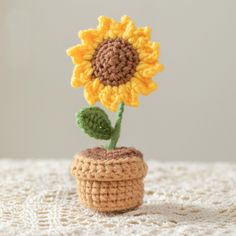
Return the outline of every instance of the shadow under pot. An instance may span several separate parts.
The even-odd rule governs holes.
[[[143,180],[147,172],[147,166],[143,159],[143,156],[141,152],[133,148],[122,147],[111,150],[107,150],[100,147],[88,149],[76,155],[75,156],[72,164],[71,171],[77,182],[77,189],[80,201],[84,206],[100,212],[111,212],[129,210],[137,207],[141,205],[143,201],[144,191],[144,185]]]

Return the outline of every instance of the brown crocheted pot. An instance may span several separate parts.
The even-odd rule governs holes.
[[[72,164],[72,175],[76,178],[77,184],[77,189],[79,196],[80,202],[89,208],[102,212],[110,212],[128,210],[139,206],[143,203],[144,189],[144,185],[143,180],[147,172],[147,166],[143,159],[142,153],[135,149],[123,147],[114,149],[109,151],[100,147],[88,149],[76,155]]]

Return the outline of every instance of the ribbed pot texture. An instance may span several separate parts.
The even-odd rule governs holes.
[[[142,157],[133,155],[131,156],[116,156],[109,159],[95,158],[84,155],[83,153],[75,155],[72,165],[71,171],[73,176],[76,178],[77,186],[80,202],[87,207],[100,212],[109,212],[122,211],[135,208],[141,205],[143,201],[144,191],[144,185],[143,180],[147,172],[147,166]]]

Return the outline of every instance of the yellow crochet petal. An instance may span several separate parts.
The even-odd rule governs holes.
[[[82,86],[83,84],[80,80],[73,76],[71,80],[71,86],[74,88],[78,88]]]
[[[71,86],[75,88],[81,87],[80,86],[85,84],[87,81],[91,79],[92,70],[90,62],[85,61],[78,65],[75,65],[73,72],[72,78],[71,81]]]
[[[134,37],[133,33],[136,29],[135,24],[128,16],[123,16],[121,19],[121,24],[123,25],[124,29],[124,31],[122,35],[122,38],[129,41],[130,39],[132,42],[132,38]]]
[[[112,90],[111,86],[105,86],[103,90],[99,93],[99,99],[103,106],[107,107],[108,109],[109,107],[111,102]]]
[[[156,63],[160,55],[160,47],[159,43],[155,42],[154,43],[150,43],[146,45],[145,46],[145,47],[139,49],[139,57],[140,61],[144,62],[145,63],[151,64]]]
[[[152,77],[157,73],[163,70],[163,65],[157,62],[154,64],[149,64],[141,62],[140,62],[136,69],[136,70],[138,74],[144,77]]]
[[[145,47],[148,43],[149,42],[146,38],[142,37],[137,38],[135,37],[129,39],[128,40],[137,51],[139,53],[143,51]]]
[[[151,28],[146,26],[145,27],[141,27],[136,29],[134,32],[134,36],[138,38],[141,37],[143,37],[149,40],[150,40],[151,32]]]
[[[98,78],[92,80],[92,86],[91,84],[93,91],[93,93],[96,95],[94,96],[98,96],[101,91],[103,90],[104,86],[100,81]]]
[[[113,19],[106,17],[103,16],[98,18],[99,22],[97,29],[103,32],[103,38],[106,39],[111,38],[111,39],[115,38],[120,37],[121,30],[120,27],[120,23],[117,22]]]
[[[104,106],[110,110],[114,112],[117,110],[119,103],[120,105],[121,99],[118,92],[118,88],[116,87],[107,86],[102,89],[102,90],[99,94],[99,99],[103,106]]]
[[[84,96],[87,101],[90,105],[94,105],[99,99],[98,100],[98,96],[100,92],[101,90],[102,92],[103,86],[100,82],[99,79],[94,79],[96,80],[91,80],[87,82],[84,86]]]
[[[150,37],[150,29],[149,27],[146,27],[142,28],[134,29],[132,33],[131,32],[131,36],[127,39],[129,43],[131,43],[136,50],[140,49],[144,49],[145,46],[149,43]]]
[[[109,39],[107,38],[111,39],[114,39],[119,37],[120,33],[118,26],[118,25],[117,23],[113,23],[110,30],[109,30],[105,33],[104,34],[104,39]]]
[[[97,45],[102,42],[102,41],[104,37],[103,33],[100,31],[96,29],[90,29],[86,30],[83,30],[79,32],[79,36],[83,44],[88,45],[89,45],[94,48],[96,48]]]
[[[107,17],[101,16],[103,17],[99,17],[99,24],[97,28],[102,31],[104,32],[104,39],[113,38],[122,38],[125,31],[127,31],[127,27],[130,25],[133,25],[134,27],[134,22],[127,16],[125,16],[121,17],[121,22],[118,22],[113,19]]]
[[[98,21],[99,23],[97,27],[97,29],[101,31],[105,31],[109,30],[111,26],[114,22],[115,21],[111,18],[104,16],[100,16],[99,18],[98,16]]]
[[[149,42],[150,38],[151,29],[148,27],[146,27],[136,28],[135,23],[127,16],[123,16],[121,19],[120,27],[120,31],[123,31],[121,35],[121,37],[127,40],[137,49],[141,47],[141,48],[146,44]]]
[[[148,95],[152,92],[156,90],[158,88],[156,83],[150,78],[141,78],[143,79],[133,77],[131,81],[133,90],[137,92],[139,94]]]
[[[132,85],[131,82],[127,82],[127,83],[118,87],[118,92],[120,100],[126,104],[124,105],[136,107],[139,105],[138,96],[137,92],[136,91],[132,89]]]
[[[131,91],[131,95],[130,99],[131,97],[129,105],[134,107],[138,107],[139,105],[138,94],[133,88]]]
[[[118,93],[122,101],[124,101],[125,97],[127,97],[129,95],[128,90],[128,88],[126,84],[122,84],[118,86]]]
[[[122,101],[127,105],[130,103],[131,91],[131,86],[130,82],[125,83],[127,84],[123,84],[118,87],[118,92],[120,96]]]
[[[75,46],[68,49],[67,51],[67,55],[71,57],[74,64],[78,64],[84,60],[91,60],[92,56],[94,52],[94,50],[91,46],[87,45],[81,45],[79,44]]]
[[[81,69],[77,64],[74,68],[73,73],[71,80],[71,85],[73,88],[77,88],[83,85],[82,81],[80,79]]]
[[[114,86],[113,88],[112,86],[112,94],[113,96],[111,98],[110,110],[115,111],[117,110],[119,105],[121,102],[121,95],[120,97],[118,87]]]
[[[134,21],[132,21],[130,17],[126,15],[124,15],[123,17],[122,15],[120,22],[120,26],[123,32],[130,30],[128,29],[130,28],[135,29],[135,25]]]

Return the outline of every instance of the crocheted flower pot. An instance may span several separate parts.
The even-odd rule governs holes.
[[[143,180],[147,172],[147,166],[143,159],[142,153],[135,149],[122,147],[111,150],[107,150],[98,146],[96,148],[88,149],[76,155],[72,164],[72,175],[77,179],[77,189],[79,196],[80,202],[87,207],[102,212],[109,212],[127,210],[137,207],[143,203],[144,185]]]

